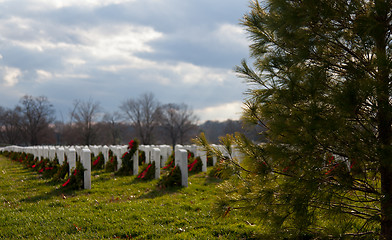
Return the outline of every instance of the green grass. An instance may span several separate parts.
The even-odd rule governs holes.
[[[226,218],[211,215],[211,210],[215,199],[219,192],[216,186],[220,181],[207,178],[205,173],[189,176],[189,188],[178,188],[167,190],[157,189],[157,180],[141,182],[132,177],[116,177],[109,173],[98,171],[92,171],[92,189],[68,192],[63,192],[59,189],[60,183],[54,183],[27,169],[23,165],[0,156],[0,239],[111,239],[115,238],[150,239],[247,239],[256,238],[257,226],[247,224],[253,220],[232,211]]]

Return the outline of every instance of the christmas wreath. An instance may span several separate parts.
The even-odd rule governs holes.
[[[42,173],[44,178],[52,178],[57,172],[60,166],[58,162],[57,155],[54,160],[46,162],[45,166],[41,169],[40,168],[39,173]]]
[[[203,164],[200,157],[199,156],[195,158],[194,159],[190,158],[189,157],[188,162],[192,162],[189,164],[188,165],[188,171],[191,173],[196,173],[202,171],[202,168]]]
[[[140,168],[140,172],[138,176],[137,175],[137,179],[144,180],[149,180],[154,179],[155,175],[155,162],[148,164],[141,165],[143,166]]]
[[[175,163],[174,158],[174,153],[172,153],[168,158],[166,162],[164,167],[163,168],[164,170],[173,168],[174,166],[174,161]]]
[[[144,151],[139,151],[139,155],[138,158],[139,162],[139,166],[140,166],[144,164],[145,164],[146,160],[146,155]]]
[[[116,175],[120,175],[124,176],[128,175],[132,175],[133,171],[133,157],[135,153],[138,149],[139,143],[137,140],[131,140],[128,144],[127,152],[124,153],[121,159],[122,161],[122,165],[120,169],[116,172]]]
[[[95,156],[91,158],[91,162],[92,170],[98,170],[103,168],[104,166],[104,157],[101,151],[95,158]]]
[[[163,175],[161,179],[159,180],[158,185],[159,188],[166,188],[178,186],[181,186],[181,171],[179,167],[178,166],[174,166],[170,171],[166,171],[169,173]]]
[[[105,167],[105,171],[108,172],[113,172],[117,170],[117,157],[113,155],[113,153],[110,149],[109,151],[109,160],[106,164]]]
[[[72,169],[72,173],[69,177],[66,182],[61,185],[61,188],[65,190],[78,190],[83,188],[84,182],[84,171],[87,169],[84,169],[84,168],[80,161],[76,161],[76,168],[74,169]]]
[[[216,164],[211,170],[208,175],[210,177],[220,179],[228,179],[234,174],[234,170],[227,157],[223,157],[225,158],[219,160]],[[264,170],[262,171],[268,171],[268,167],[265,162],[259,166]]]
[[[69,171],[69,165],[66,159],[61,166],[60,165],[57,171],[55,175],[54,173],[53,180],[54,181],[59,181],[63,179],[68,175]]]

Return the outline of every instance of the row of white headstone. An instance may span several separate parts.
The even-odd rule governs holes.
[[[99,153],[103,153],[105,164],[109,161],[109,150],[113,151],[113,155],[117,156],[117,169],[120,169],[122,164],[121,158],[128,150],[126,145],[104,146],[33,146],[27,147],[11,146],[0,148],[0,151],[19,152],[24,152],[28,154],[32,154],[40,159],[47,158],[52,161],[57,157],[60,165],[62,165],[66,155],[69,166],[69,173],[76,167],[76,157],[80,155],[80,160],[84,168],[86,169],[84,173],[84,189],[91,189],[91,152],[97,157]],[[138,175],[138,151],[145,151],[146,163],[155,163],[155,178],[160,179],[160,170],[165,164],[172,151],[172,147],[167,145],[140,145],[133,157],[133,171],[134,175]],[[196,157],[200,157],[202,164],[202,171],[207,172],[207,152],[200,147],[195,145],[175,145],[175,165],[180,168],[182,176],[181,182],[184,187],[188,186],[188,151],[193,152]],[[214,145],[215,147],[220,149],[224,155],[228,156],[228,154],[224,147],[220,145]],[[232,152],[234,156],[240,159],[240,152],[236,150]],[[215,165],[217,160],[217,156],[213,156],[213,165]]]

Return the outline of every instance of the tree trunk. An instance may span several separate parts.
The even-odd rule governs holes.
[[[390,168],[390,166],[388,170],[386,167],[382,167],[381,172],[381,184],[382,192],[384,196],[381,200],[381,234],[380,239],[384,240],[388,240],[392,239],[392,200],[391,196],[392,190],[392,172]]]
[[[389,101],[390,64],[387,55],[387,44],[389,37],[389,24],[388,15],[391,5],[385,1],[375,1],[375,19],[377,23],[374,27],[374,37],[376,48],[377,68],[376,83],[377,105],[378,109],[377,113],[378,129],[378,155],[381,178],[381,226],[380,239],[387,240],[392,239],[392,152],[391,148],[392,132],[391,126],[392,120],[392,116],[391,107]]]
[[[392,158],[391,143],[392,135],[391,122],[392,116],[391,111],[391,107],[389,103],[389,72],[388,61],[386,53],[386,43],[387,29],[383,34],[375,37],[376,43],[376,49],[378,72],[376,82],[377,100],[378,110],[377,114],[378,128],[378,154],[381,178],[381,228],[380,239],[387,240],[392,239]]]
[[[381,192],[382,196],[381,201],[381,232],[380,239],[385,240],[392,239],[392,162],[391,139],[392,134],[391,127],[391,115],[389,103],[388,84],[389,83],[387,75],[384,80],[384,83],[380,84],[378,92],[378,123],[378,154],[381,178]]]

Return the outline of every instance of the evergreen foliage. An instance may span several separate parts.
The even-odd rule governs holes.
[[[124,153],[121,159],[122,161],[121,167],[116,173],[116,175],[126,176],[127,175],[132,175],[133,173],[133,157],[138,149],[139,144],[138,140],[131,140],[128,144],[127,152]]]
[[[145,165],[146,159],[146,155],[144,151],[139,151],[139,166],[143,165],[144,163]]]
[[[280,0],[269,0],[259,4],[258,0],[251,3],[250,12],[245,15],[242,22],[248,32],[252,42],[250,48],[254,63],[253,69],[244,61],[236,70],[250,85],[245,102],[243,120],[248,123],[265,127],[267,131],[262,136],[267,140],[265,144],[255,144],[242,136],[228,137],[223,140],[236,145],[245,156],[241,163],[231,157],[226,160],[233,168],[233,177],[221,186],[225,193],[217,205],[222,214],[229,210],[240,209],[259,216],[260,220],[271,227],[269,237],[288,238],[314,238],[318,237],[333,238],[369,238],[392,239],[392,144],[391,67],[391,36],[392,2],[384,0],[377,1],[353,0],[348,1],[312,0],[302,1]],[[203,139],[201,143],[215,152]],[[230,153],[230,144],[225,144]]]
[[[170,155],[165,163],[165,166],[163,167],[164,171],[166,169],[170,169],[174,167],[175,163],[174,160],[175,162],[174,150],[171,155]]]
[[[203,164],[201,159],[199,156],[195,158],[194,157],[190,157],[188,160],[188,171],[190,174],[195,173],[201,172]]]
[[[91,158],[91,164],[92,170],[96,170],[103,169],[104,165],[105,165],[103,153],[101,152],[95,157],[96,156],[92,157]]]
[[[181,185],[181,171],[179,167],[178,166],[174,166],[174,167],[168,169],[163,175],[160,179],[157,185],[158,185],[159,188],[165,188],[176,187],[180,187]]]
[[[76,168],[71,170],[72,174],[69,177],[66,182],[62,184],[61,188],[65,190],[76,190],[83,189],[84,187],[84,172],[85,170],[81,162],[80,161],[76,161]]]
[[[117,170],[117,156],[114,156],[113,152],[110,149],[109,151],[109,159],[106,164],[105,167],[105,171],[109,172],[113,172]]]
[[[59,181],[65,178],[69,173],[69,163],[65,160],[61,166],[60,165],[57,171],[54,175],[53,177],[53,181]]]
[[[137,177],[137,179],[144,180],[150,180],[154,179],[155,175],[155,162],[154,162],[147,164],[143,164],[140,168],[139,173]]]

